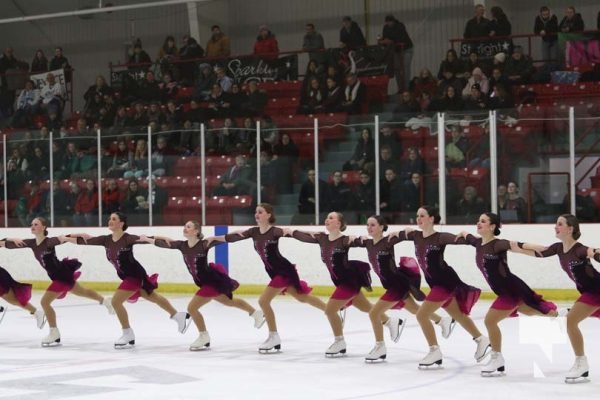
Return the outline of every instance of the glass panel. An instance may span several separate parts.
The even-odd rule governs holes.
[[[573,102],[575,117],[575,188],[576,192],[575,211],[580,222],[600,222],[600,159],[596,156],[600,150],[600,117],[598,113],[600,103],[599,99],[590,99],[584,98]],[[577,85],[579,89],[584,89],[590,82],[582,82]],[[571,205],[569,200],[569,210]]]

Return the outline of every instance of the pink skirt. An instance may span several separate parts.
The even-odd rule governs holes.
[[[392,309],[400,309],[404,308],[405,304],[404,300],[404,296],[400,293],[396,291],[392,290],[387,290],[379,299],[383,301],[395,303],[392,307]]]
[[[48,286],[47,291],[59,293],[57,299],[64,299],[67,294],[74,287],[75,283],[79,278],[82,273],[76,270],[73,274],[73,282],[72,284],[61,281],[56,280],[52,281],[50,285]]]
[[[340,300],[348,300],[347,306],[351,304],[351,300],[360,292],[360,289],[357,290],[343,285],[341,285],[336,287],[336,288],[330,297],[331,299]]]
[[[121,283],[118,288],[118,289],[126,291],[133,291],[133,292],[126,301],[133,303],[137,302],[141,294],[140,290],[142,287],[143,281],[144,280],[130,277],[126,277]],[[149,275],[148,280],[157,287],[158,278],[158,274],[154,274],[150,276]]]
[[[426,297],[425,300],[432,302],[442,303],[442,308],[446,308],[449,306],[453,299],[456,299],[460,310],[463,314],[468,315],[470,314],[472,308],[479,298],[481,291],[478,289],[465,284],[460,284],[452,293],[443,287],[437,286],[432,287],[429,293]]]
[[[280,275],[276,275],[268,284],[267,286],[275,288],[282,289],[281,294],[285,294],[287,288],[294,285],[293,284],[290,278]],[[306,281],[300,280],[300,285],[301,289],[296,291],[300,294],[308,294],[312,291],[312,287],[309,286]]]
[[[507,296],[498,296],[495,300],[490,307],[491,309],[502,310],[514,310],[510,315],[510,317],[517,317],[518,313],[517,309],[521,304],[525,304],[523,299]],[[543,300],[540,295],[539,297],[540,299],[538,307],[531,307],[536,309],[542,313],[546,314],[552,310],[556,310],[558,308],[554,303]],[[532,306],[528,305],[530,307]]]
[[[209,285],[203,285],[195,294],[196,296],[201,297],[210,298],[217,297],[222,294],[218,289]]]
[[[598,309],[592,313],[592,317],[600,318],[600,294],[588,293],[583,293],[576,301],[576,302],[580,302],[585,304],[588,305],[597,307]]]

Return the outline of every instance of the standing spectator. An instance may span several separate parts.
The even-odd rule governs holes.
[[[558,38],[557,34],[558,30],[558,21],[556,15],[552,14],[548,6],[541,6],[539,15],[535,17],[534,28],[534,33],[538,35],[542,36],[542,59],[547,62],[550,61],[556,61],[558,58]]]
[[[222,58],[230,56],[230,38],[223,33],[218,25],[212,25],[211,30],[212,34],[206,45],[206,56],[212,58]]]
[[[7,47],[0,58],[0,118],[9,117],[13,112],[13,107],[16,94],[14,88],[10,88],[8,84],[10,74],[7,77],[7,73],[14,73],[19,68],[20,62],[14,55],[14,51],[12,47]]]
[[[257,37],[254,45],[254,49],[253,53],[258,56],[261,56],[266,59],[277,59],[279,51],[278,42],[274,34],[270,30],[268,26],[264,24],[259,27],[259,33]]]
[[[147,69],[149,65],[152,62],[150,57],[147,52],[143,50],[141,41],[138,37],[134,43],[133,49],[133,53],[129,56],[128,64],[133,64],[128,67],[130,69],[144,70]]]
[[[506,15],[501,7],[495,6],[490,9],[492,18],[490,22],[490,30],[489,35],[492,36],[503,37],[512,35],[512,29],[511,24]]]
[[[195,60],[204,57],[204,50],[195,39],[188,35],[184,35],[182,41],[183,45],[179,51],[179,55],[182,62],[179,64],[180,70],[180,80],[182,84],[187,86],[191,85],[195,82],[196,72],[196,65]]]
[[[409,80],[412,78],[411,67],[414,49],[412,41],[406,30],[406,26],[392,15],[386,15],[384,25],[381,36],[378,41],[379,45],[389,46],[393,46],[392,56],[390,59],[391,63],[387,65],[394,72],[399,92],[408,89]]]
[[[313,23],[307,23],[305,28],[306,32],[303,38],[302,50],[309,52],[309,58],[311,61],[315,61],[319,64],[323,64],[325,57],[322,51],[325,49],[324,40],[321,34],[317,32]]]
[[[339,39],[341,48],[346,50],[350,50],[366,46],[366,42],[365,38],[361,29],[356,22],[352,20],[350,16],[345,16],[342,20],[342,27],[340,31]]]
[[[73,216],[73,220],[74,226],[94,226],[97,221],[99,199],[98,198],[98,191],[93,180],[89,178],[86,182],[86,189],[80,192],[75,204],[75,212]]]
[[[48,61],[44,53],[41,49],[38,49],[35,54],[33,59],[31,63],[30,71],[33,75],[34,74],[40,73],[49,71],[48,70]]]
[[[19,128],[24,127],[32,127],[32,118],[36,111],[40,100],[40,94],[38,89],[34,87],[34,82],[31,80],[27,80],[24,88],[20,93],[16,103],[16,109],[12,119],[11,126]]]
[[[561,21],[559,25],[559,30],[564,33],[567,33],[583,31],[585,29],[584,22],[580,13],[576,13],[575,7],[570,6],[565,9],[565,15]]]
[[[481,4],[477,4],[475,7],[475,16],[466,22],[463,38],[468,39],[481,38],[489,36],[490,32],[490,21],[485,16],[485,7]],[[474,47],[476,47],[476,43],[472,41]]]
[[[165,39],[161,47],[158,52],[157,61],[160,65],[160,67],[162,74],[169,72],[173,74],[178,75],[178,71],[175,67],[173,63],[179,59],[179,50],[177,47],[176,42],[173,36],[168,35]]]
[[[67,58],[64,56],[62,47],[55,47],[55,53],[54,57],[50,60],[49,67],[49,71],[60,69],[65,69],[65,76],[67,76],[67,71],[71,68]]]

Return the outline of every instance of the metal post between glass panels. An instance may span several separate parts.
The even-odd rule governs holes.
[[[320,180],[319,171],[319,140],[318,142],[319,134],[318,119],[314,118],[314,152],[315,184],[315,225],[319,225],[320,205],[320,191],[319,184]]]
[[[490,145],[490,187],[491,211],[498,214],[497,203],[498,172],[498,166],[497,129],[496,110],[491,110],[488,117],[489,121],[490,133],[489,137]]]
[[[147,176],[148,188],[147,190],[148,192],[147,202],[148,206],[148,216],[149,226],[153,226],[153,198],[152,187],[153,183],[152,180],[153,176],[152,165],[152,136],[151,138],[152,129],[149,124],[147,131],[147,144],[148,172]]]
[[[375,164],[374,175],[372,178],[375,182],[375,214],[378,215],[380,214],[380,203],[381,205],[380,196],[380,188],[381,186],[379,176],[380,178],[380,148],[379,125],[379,116],[375,114],[374,119],[374,142],[375,146],[374,152],[375,152],[374,156]]]
[[[569,167],[570,183],[569,187],[570,207],[570,212],[572,215],[576,215],[576,187],[575,164],[575,120],[574,107],[569,107]]]
[[[101,227],[102,225],[102,175],[102,158],[101,135],[101,131],[99,128],[97,131],[97,166],[98,164],[97,173],[97,185],[98,207],[98,226]],[[51,188],[52,186],[52,180],[51,182]]]
[[[439,213],[441,220],[445,222],[447,221],[446,192],[446,176],[445,153],[445,113],[438,113],[437,116],[438,144],[438,195]]]

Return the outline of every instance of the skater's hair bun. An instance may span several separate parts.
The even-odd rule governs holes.
[[[48,236],[48,229],[47,231],[48,221],[43,217],[37,217],[33,219],[37,219],[44,228],[44,233],[43,231],[44,236]]]
[[[260,207],[264,209],[266,213],[270,214],[271,215],[268,221],[271,225],[272,224],[276,222],[276,218],[274,213],[274,209],[272,205],[269,203],[260,203],[256,205],[258,206],[256,207]]]
[[[423,206],[419,207],[426,211],[429,216],[434,218],[434,224],[436,224],[440,223],[441,219],[438,208],[437,208],[433,206],[425,205],[421,205]]]
[[[335,213],[337,216],[340,223],[340,231],[345,231],[347,227],[345,220],[345,218],[343,214],[339,212],[335,212]]]
[[[375,219],[380,226],[382,226],[383,230],[383,232],[387,231],[388,227],[387,219],[384,217],[380,215],[371,215],[373,216],[369,217]]]
[[[502,225],[501,222],[499,215],[494,213],[488,212],[483,214],[489,218],[491,224],[495,225],[495,230],[494,228],[493,234],[496,236],[500,234],[501,233],[500,229]]]
[[[113,213],[115,215],[119,218],[119,221],[123,223],[123,225],[122,230],[124,231],[128,228],[127,221],[127,215],[121,212],[118,211]]]
[[[202,232],[201,231],[201,223],[195,220],[190,220],[189,222],[191,223],[198,232],[197,235],[196,235],[198,239],[202,240],[204,236]]]

